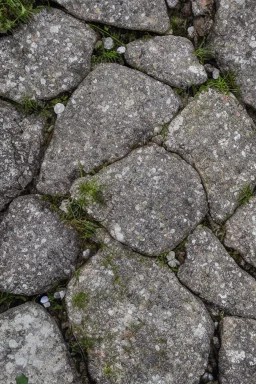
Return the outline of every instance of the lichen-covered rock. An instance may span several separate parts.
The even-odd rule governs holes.
[[[49,314],[40,305],[30,302],[25,304],[15,307],[0,315],[0,383],[11,384],[17,383],[15,378],[22,374],[28,378],[28,382],[32,384],[80,384],[81,382],[77,377],[73,365],[62,336],[56,324]]]
[[[101,201],[90,201],[86,208],[91,216],[102,223],[115,239],[142,253],[152,256],[159,255],[176,247],[196,226],[206,214],[208,209],[205,194],[197,172],[177,155],[171,154],[154,144],[135,150],[125,158],[103,169],[93,177],[78,179],[72,187],[72,196],[78,199],[81,195],[79,191],[80,185],[86,183],[95,183],[101,191]]]
[[[189,236],[186,246],[187,252],[187,257],[184,264],[180,266],[178,274],[179,280],[195,293],[208,302],[216,305],[229,314],[239,316],[256,318],[256,280],[238,266],[219,241],[207,227],[198,227],[193,234]]]
[[[50,288],[52,284],[61,279],[70,277],[75,268],[76,259],[79,251],[79,242],[75,231],[62,222],[56,212],[51,211],[50,204],[42,201],[40,196],[32,195],[28,195],[16,198],[10,205],[7,213],[0,224],[0,289],[9,292],[16,294],[33,295],[44,292]]]
[[[66,8],[70,13],[81,19],[95,22],[104,23],[122,28],[137,30],[154,31],[154,32],[163,33],[168,30],[170,26],[170,22],[167,11],[167,8],[164,0],[151,0],[150,2],[147,0],[128,0],[130,1],[110,0],[105,1],[99,0],[54,0],[59,4]]]
[[[238,198],[242,190],[249,185],[253,187],[256,182],[256,133],[254,123],[241,105],[232,94],[227,96],[212,89],[202,93],[195,99],[170,123],[166,144],[167,149],[179,154],[197,169],[201,177],[208,196],[208,200],[212,217],[218,222],[225,220],[228,215],[232,214],[239,203]]]
[[[242,97],[244,102],[256,108],[256,89],[255,85],[256,81],[256,4],[255,0],[222,0],[217,2],[217,12],[215,16],[215,23],[209,39],[209,45],[215,53],[218,64],[222,71],[230,71],[237,74],[237,82],[241,90]]]
[[[104,64],[96,67],[73,94],[63,113],[58,117],[53,138],[47,150],[41,170],[40,180],[38,186],[40,192],[53,194],[58,193],[67,193],[72,183],[80,174],[79,169],[81,165],[86,173],[91,171],[107,162],[111,162],[126,155],[136,145],[145,143],[148,139],[154,135],[154,129],[170,121],[178,110],[180,101],[170,87],[155,80],[150,77],[135,70],[116,64]]]
[[[35,175],[39,167],[40,153],[43,140],[43,132],[44,122],[42,118],[36,118],[32,116],[25,117],[15,109],[13,105],[0,100],[0,187],[0,211],[4,208],[6,204],[21,193],[31,181]]]
[[[98,384],[108,384],[112,383],[121,384],[127,383],[146,384],[167,384],[171,383],[190,384],[198,383],[206,365],[209,351],[209,344],[213,329],[211,320],[202,303],[181,285],[171,270],[167,267],[159,266],[156,261],[136,254],[107,236],[100,236],[105,245],[97,254],[91,258],[81,271],[77,280],[73,278],[68,286],[66,301],[69,320],[82,345],[87,349],[89,374],[94,382]]]
[[[70,90],[77,86],[90,71],[91,56],[94,44],[97,38],[97,34],[82,22],[76,19],[60,10],[52,8],[51,10],[44,10],[39,13],[34,15],[31,21],[27,24],[22,25],[9,36],[0,39],[0,95],[18,101],[25,97],[40,99],[50,99],[65,91]]]
[[[146,73],[172,86],[180,88],[186,88],[191,86],[192,84],[197,85],[204,83],[208,78],[203,66],[199,62],[194,53],[194,46],[189,40],[183,37],[170,35],[168,36],[159,36],[146,40],[136,40],[128,44],[125,55],[125,59],[129,65]]]

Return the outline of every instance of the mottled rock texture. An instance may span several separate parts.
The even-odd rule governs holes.
[[[193,15],[196,16],[203,16],[208,15],[213,13],[215,2],[214,0],[192,0],[192,7]]]

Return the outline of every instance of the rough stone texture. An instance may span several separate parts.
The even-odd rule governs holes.
[[[52,286],[52,284],[61,279],[70,277],[75,268],[75,264],[79,249],[79,244],[75,231],[63,223],[55,212],[50,210],[50,204],[43,202],[39,196],[31,195],[16,198],[10,205],[8,212],[0,224],[0,289],[9,292],[17,294],[32,295],[44,292]]]
[[[186,246],[187,252],[187,257],[184,264],[179,269],[178,276],[181,282],[191,289],[195,293],[208,302],[216,305],[229,314],[239,316],[256,318],[256,281],[238,266],[219,241],[207,227],[198,227],[193,234],[189,236]]]
[[[128,44],[125,55],[125,59],[128,64],[172,86],[180,88],[186,88],[192,85],[192,84],[197,85],[204,83],[208,78],[203,66],[199,62],[194,53],[194,46],[189,40],[183,37],[170,35],[168,36],[159,36],[146,40],[136,40]]]
[[[29,383],[34,384],[77,384],[81,383],[76,374],[62,336],[56,324],[43,308],[37,304],[31,302],[11,309],[0,315],[0,383],[11,384],[16,383],[15,378],[23,373],[29,379]]]
[[[221,384],[254,384],[256,381],[255,359],[256,339],[256,321],[249,319],[244,319],[233,317],[226,317],[222,320],[221,327],[221,347],[219,355],[219,375]]]
[[[103,169],[93,177],[82,178],[75,182],[72,188],[73,197],[79,197],[78,187],[81,183],[88,182],[104,187],[102,191],[102,202],[90,202],[86,208],[92,217],[101,222],[108,230],[114,238],[136,250],[150,256],[159,255],[176,247],[204,217],[208,209],[204,191],[197,172],[177,155],[170,154],[162,148],[154,144],[135,150],[125,158]]]
[[[192,8],[193,14],[194,16],[211,15],[213,11],[214,4],[214,0],[192,0]]]
[[[167,11],[165,0],[153,0],[149,2],[148,0],[131,0],[127,1],[113,0],[104,1],[100,0],[53,0],[63,6],[71,13],[79,18],[89,21],[104,23],[122,28],[151,31],[162,33],[166,32],[170,27],[170,22]]]
[[[138,71],[116,64],[104,64],[99,66],[90,74],[73,94],[63,113],[58,117],[53,138],[48,149],[42,166],[38,190],[44,193],[67,193],[74,179],[79,177],[79,162],[86,173],[107,162],[111,162],[126,155],[136,145],[144,143],[154,135],[154,129],[170,121],[178,110],[180,101],[170,87],[161,83]]]
[[[217,12],[215,16],[215,24],[209,40],[209,44],[211,48],[215,53],[218,64],[222,71],[231,71],[238,75],[237,82],[241,90],[243,101],[248,104],[256,108],[256,89],[255,85],[256,81],[256,4],[255,0],[219,0],[217,3]]]
[[[237,206],[239,193],[248,185],[255,186],[256,158],[256,144],[255,127],[251,119],[243,108],[233,95],[225,96],[210,88],[209,91],[202,93],[187,106],[170,124],[166,145],[168,149],[179,154],[195,167],[200,174],[207,192],[211,215],[215,221],[221,222],[226,219],[228,215],[232,214]]]
[[[103,240],[105,247],[99,251],[97,255],[91,258],[79,275],[78,281],[74,278],[69,284],[66,299],[69,320],[77,336],[88,348],[88,369],[94,383],[105,384],[113,383],[118,384],[130,383],[143,384],[167,384],[171,383],[190,384],[198,383],[206,365],[209,351],[209,343],[213,330],[212,323],[202,303],[197,299],[179,283],[173,272],[166,267],[161,267],[153,260],[134,253],[125,247],[106,236]],[[84,299],[79,307],[76,304],[79,296],[83,295]]]
[[[18,101],[25,97],[41,99],[50,99],[65,91],[70,90],[77,86],[90,71],[91,56],[94,44],[97,38],[97,34],[82,22],[57,9],[52,9],[49,11],[44,10],[39,13],[34,15],[32,20],[28,24],[24,24],[11,35],[0,39],[0,94],[11,99]]]
[[[10,104],[0,100],[0,182],[0,211],[4,208],[7,203],[20,194],[31,181],[35,175],[39,167],[40,151],[43,140],[43,128],[44,124],[43,119],[29,116],[25,117],[20,113]]]

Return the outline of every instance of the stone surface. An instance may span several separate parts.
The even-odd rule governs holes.
[[[256,337],[256,324],[255,320],[232,317],[226,317],[222,320],[221,327],[221,347],[219,355],[219,375],[221,384],[254,384],[256,380],[255,361]]]
[[[192,0],[192,7],[193,15],[195,16],[208,15],[213,13],[214,1],[215,0]]]
[[[238,196],[247,185],[255,186],[256,158],[256,144],[255,127],[251,119],[241,105],[231,93],[228,97],[211,89],[202,93],[196,98],[170,123],[166,146],[169,150],[179,154],[197,169],[201,177],[208,195],[211,217],[218,222],[225,220],[227,216],[233,213],[238,204]]]
[[[15,109],[13,105],[0,100],[0,183],[0,211],[4,208],[6,204],[21,193],[32,180],[36,173],[39,167],[40,153],[43,141],[43,130],[44,124],[43,119],[30,116],[25,117]]]
[[[154,31],[154,32],[163,33],[167,31],[170,26],[170,22],[167,11],[165,0],[153,0],[149,2],[148,0],[131,0],[127,1],[113,0],[101,1],[103,0],[54,0],[59,4],[66,8],[70,13],[81,19],[95,22],[104,23],[122,28],[137,30]]]
[[[88,368],[91,378],[95,383],[104,384],[113,383],[160,384],[174,383],[187,384],[198,383],[207,363],[210,339],[213,332],[213,325],[202,303],[180,284],[176,277],[168,267],[160,267],[156,261],[136,254],[107,236],[100,236],[105,245],[83,268],[77,280],[73,279],[69,284],[66,299],[68,317],[76,335],[87,348],[88,358]]]
[[[174,87],[181,88],[186,88],[191,86],[192,84],[197,85],[204,83],[208,78],[203,66],[199,62],[194,53],[194,46],[189,40],[183,37],[170,35],[168,36],[159,36],[145,40],[136,40],[128,44],[125,55],[125,59],[129,65],[146,73],[154,77],[158,80],[162,81]]]
[[[16,383],[15,378],[23,373],[28,379],[30,384],[80,384],[74,369],[69,355],[60,331],[54,321],[50,316],[40,305],[30,302],[11,309],[0,315],[0,383],[12,384]]]
[[[63,223],[60,219],[56,212],[50,211],[50,204],[42,201],[40,196],[32,195],[19,197],[12,202],[6,215],[0,224],[0,289],[9,292],[16,294],[33,295],[44,292],[59,280],[70,277],[75,268],[76,258],[80,249],[78,239],[74,230]]]
[[[176,247],[190,233],[206,214],[208,209],[204,191],[197,172],[177,155],[171,154],[154,144],[134,150],[125,158],[103,169],[93,177],[82,178],[75,182],[72,188],[72,194],[73,198],[79,198],[79,186],[87,182],[96,184],[102,195],[101,202],[90,201],[86,208],[91,216],[105,226],[114,238],[140,252],[152,256],[159,255]]]
[[[170,87],[161,83],[138,71],[116,64],[103,64],[96,67],[73,94],[66,107],[64,112],[58,117],[53,138],[48,148],[42,165],[38,191],[45,193],[67,193],[74,179],[80,176],[79,163],[86,173],[91,171],[107,162],[111,162],[126,155],[136,145],[145,143],[149,138],[153,136],[155,127],[160,126],[170,121],[178,110],[180,101]]]
[[[44,10],[39,13],[34,15],[32,20],[27,24],[24,24],[9,36],[0,39],[0,95],[19,101],[26,97],[41,99],[50,99],[65,91],[71,90],[76,87],[89,72],[92,52],[94,44],[97,38],[97,34],[82,22],[68,15],[60,10],[53,8],[49,11]]]
[[[256,108],[256,89],[255,85],[256,81],[256,4],[255,0],[222,0],[217,2],[217,12],[215,16],[215,23],[209,39],[209,45],[215,53],[218,64],[222,71],[230,71],[237,74],[237,82],[241,90],[242,97],[244,102],[252,107]]]
[[[229,314],[239,316],[256,318],[256,280],[238,266],[219,241],[207,227],[198,227],[193,234],[189,236],[186,246],[187,252],[187,257],[184,264],[179,269],[178,274],[179,280],[195,293],[208,302],[217,306]]]

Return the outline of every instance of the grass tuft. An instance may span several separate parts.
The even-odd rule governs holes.
[[[237,198],[237,202],[238,201],[240,205],[244,205],[244,204],[248,203],[251,197],[254,196],[254,192],[253,188],[249,185],[246,185],[240,192]]]
[[[204,84],[199,88],[199,93],[207,90],[210,88],[214,88],[218,90],[222,93],[228,95],[231,91],[234,95],[238,96],[240,95],[240,91],[238,86],[236,82],[236,75],[232,73],[227,73],[222,76],[220,76],[216,79],[210,79]]]
[[[213,52],[208,48],[205,47],[201,44],[194,52],[194,53],[197,57],[200,63],[200,64],[204,65],[206,61],[207,61],[213,58],[214,56]]]
[[[72,302],[73,306],[81,310],[85,308],[87,305],[89,301],[89,294],[85,292],[77,292],[72,298]]]

